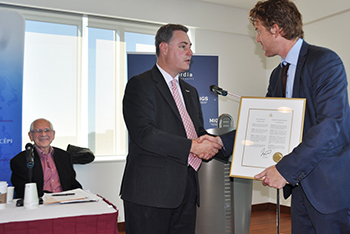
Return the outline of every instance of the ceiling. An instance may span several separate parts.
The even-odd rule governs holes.
[[[238,8],[249,9],[253,8],[257,1],[258,0],[197,0],[200,1],[207,2],[217,4],[234,7]]]
[[[345,12],[350,12],[350,0],[331,0],[333,1],[325,0],[291,0],[295,2],[299,10],[303,16],[303,20],[304,24],[315,21],[319,20]],[[258,0],[196,0],[199,1],[206,2],[216,4],[238,8],[245,9],[248,11],[254,7]]]

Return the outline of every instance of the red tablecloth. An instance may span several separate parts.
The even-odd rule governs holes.
[[[1,223],[0,226],[0,234],[119,234],[118,227],[117,228],[118,210],[114,213],[109,214],[91,215],[87,215],[72,217],[68,217],[51,219],[28,221],[19,222]],[[0,211],[4,212],[5,210]]]
[[[119,234],[118,227],[118,211],[116,207],[102,196],[91,194],[90,197],[96,200],[96,202],[65,204],[58,204],[40,205],[37,209],[29,210],[22,207],[16,207],[16,201],[10,204],[7,204],[5,209],[0,210],[0,234]]]

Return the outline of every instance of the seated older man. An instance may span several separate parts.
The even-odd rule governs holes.
[[[30,127],[30,131],[28,134],[31,141],[34,141],[34,166],[32,169],[32,177],[30,181],[37,184],[38,196],[42,197],[44,192],[50,192],[55,193],[78,188],[82,188],[81,184],[76,180],[76,174],[74,170],[70,153],[61,149],[51,146],[52,141],[55,139],[55,132],[51,123],[51,122],[45,119],[38,119],[33,121]],[[15,198],[24,198],[24,190],[25,184],[29,182],[28,170],[27,166],[26,151],[22,151],[9,161],[12,172],[11,181],[15,189]]]

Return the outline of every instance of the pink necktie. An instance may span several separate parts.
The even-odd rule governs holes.
[[[174,78],[171,82],[172,86],[172,93],[178,109],[180,113],[186,132],[187,138],[190,139],[195,139],[197,138],[197,134],[194,127],[193,123],[180,97],[176,82],[178,81]],[[202,161],[200,158],[196,157],[191,153],[189,155],[188,162],[190,166],[191,166],[197,171],[200,166]]]

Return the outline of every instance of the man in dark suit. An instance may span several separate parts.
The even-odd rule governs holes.
[[[289,154],[284,156],[281,161],[255,176],[256,179],[262,179],[263,185],[279,189],[284,187],[285,199],[292,193],[291,213],[292,217],[292,233],[298,234],[325,233],[350,233],[350,201],[349,197],[350,191],[350,113],[347,88],[347,78],[343,64],[337,54],[328,49],[310,45],[303,40],[302,17],[294,3],[288,0],[270,0],[258,2],[250,12],[250,20],[257,33],[256,41],[260,43],[267,57],[280,56],[282,61],[272,72],[266,97],[306,98],[306,105],[303,138],[302,142]],[[287,75],[286,89],[282,84],[282,66],[286,64],[290,64]],[[231,142],[231,148],[234,137],[231,133],[231,139],[228,135],[222,137],[225,146]]]
[[[39,197],[43,196],[43,192],[59,192],[78,188],[82,188],[81,184],[76,180],[76,174],[72,162],[71,156],[67,151],[51,146],[51,144],[55,137],[55,132],[51,123],[45,119],[37,119],[31,124],[29,134],[30,140],[34,142],[34,166],[32,169],[32,175],[31,182],[36,183]],[[12,172],[11,181],[15,189],[15,198],[24,198],[24,188],[26,183],[29,183],[27,163],[26,155],[26,151],[23,151],[10,160],[10,165]]]
[[[126,233],[131,234],[194,234],[195,230],[196,206],[199,202],[199,191],[197,170],[200,164],[200,159],[209,159],[217,153],[221,145],[206,140],[201,143],[197,142],[196,137],[206,133],[203,124],[202,113],[197,90],[193,87],[179,78],[178,74],[189,69],[192,54],[191,43],[187,34],[188,29],[181,25],[168,24],[160,28],[157,33],[155,42],[156,46],[157,63],[152,69],[130,79],[126,87],[123,102],[123,109],[124,119],[130,135],[129,150],[120,193],[124,202]],[[192,160],[199,163],[192,165]]]

